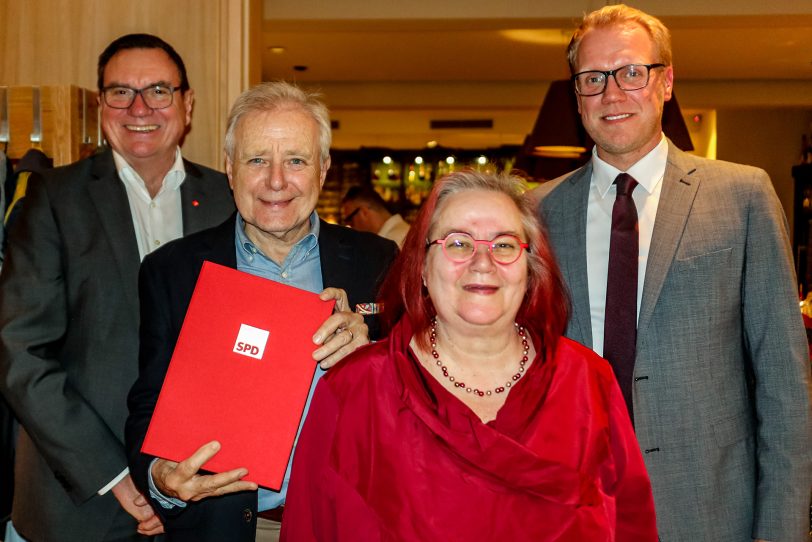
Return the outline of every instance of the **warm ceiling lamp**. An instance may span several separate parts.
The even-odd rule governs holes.
[[[578,112],[576,98],[570,82],[566,79],[552,82],[544,99],[533,129],[525,141],[525,152],[537,156],[551,158],[579,158],[587,149],[587,141],[588,137],[582,126]]]

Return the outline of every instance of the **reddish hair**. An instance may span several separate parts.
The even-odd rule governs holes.
[[[520,213],[526,239],[530,246],[527,252],[528,278],[527,289],[517,315],[517,321],[540,335],[545,347],[553,347],[565,330],[569,314],[569,302],[564,282],[550,247],[546,232],[537,218],[533,204],[525,194],[526,186],[521,178],[508,174],[496,175],[466,170],[449,174],[436,182],[410,229],[401,251],[384,280],[379,298],[384,305],[382,320],[385,332],[389,332],[396,322],[405,316],[409,318],[416,342],[425,349],[428,345],[428,330],[436,311],[422,280],[422,272],[426,262],[428,234],[434,224],[438,209],[454,194],[470,190],[484,190],[505,194],[512,200]]]

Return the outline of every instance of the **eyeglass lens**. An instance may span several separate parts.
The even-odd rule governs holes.
[[[458,262],[462,262],[470,259],[475,255],[477,244],[482,244],[486,245],[494,260],[498,262],[507,264],[512,263],[518,259],[521,254],[522,249],[522,245],[519,239],[511,235],[505,235],[497,237],[490,241],[482,240],[474,240],[470,235],[463,233],[452,233],[446,237],[443,246],[444,251],[447,257],[453,261]]]
[[[125,109],[129,108],[133,104],[137,94],[141,94],[143,100],[146,106],[152,109],[160,109],[168,107],[173,103],[173,88],[163,85],[155,85],[141,89],[136,89],[122,86],[110,87],[103,89],[104,100],[107,105],[114,108]]]
[[[650,71],[648,65],[636,64],[621,67],[613,71],[608,72],[598,71],[588,71],[577,74],[575,80],[577,89],[580,94],[588,96],[603,93],[607,84],[609,73],[613,76],[619,88],[627,91],[636,90],[646,87],[649,81]]]

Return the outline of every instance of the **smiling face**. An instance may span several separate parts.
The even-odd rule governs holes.
[[[146,106],[139,94],[128,109],[117,109],[107,106],[104,100],[100,99],[102,125],[106,138],[113,149],[124,157],[127,162],[138,171],[145,164],[168,163],[167,170],[174,160],[176,149],[190,121],[193,101],[193,90],[183,93],[179,90],[174,93],[172,106],[155,110]],[[163,84],[174,88],[180,85],[179,71],[166,52],[160,49],[124,49],[114,55],[104,69],[104,87],[123,86],[138,89],[157,84]]]
[[[423,278],[441,325],[447,329],[471,332],[479,326],[512,326],[527,289],[528,275],[527,255],[524,251],[517,261],[509,265],[495,263],[485,246],[479,245],[473,259],[458,264],[446,258],[440,245],[432,245],[427,255]],[[466,232],[476,239],[490,240],[501,234],[512,234],[527,242],[519,210],[506,194],[482,190],[469,190],[449,196],[438,209],[428,237],[432,241],[453,232]]]
[[[649,84],[644,88],[632,91],[626,91],[619,89],[613,77],[609,77],[605,92],[595,96],[578,96],[579,111],[585,128],[596,144],[600,158],[621,170],[625,171],[655,147],[660,141],[663,105],[670,98],[673,84],[673,70],[671,66],[651,70]],[[583,38],[578,51],[576,71],[599,70],[606,71],[630,64],[650,64],[659,62],[654,43],[646,31],[637,24],[591,29]]]
[[[238,210],[246,224],[246,235],[270,256],[269,247],[290,246],[306,235],[310,229],[309,218],[316,206],[329,164],[329,156],[322,164],[320,157],[317,122],[299,107],[284,107],[276,110],[247,113],[239,120],[235,130],[234,157],[227,157],[226,170]]]

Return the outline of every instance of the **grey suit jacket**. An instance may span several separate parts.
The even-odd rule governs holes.
[[[126,396],[138,373],[138,306],[137,276],[140,262],[126,191],[118,177],[110,150],[30,180],[23,211],[11,229],[5,264],[0,279],[0,387],[22,425],[16,452],[16,482],[12,520],[19,533],[33,541],[100,541],[114,521],[127,521],[112,492],[100,497],[96,493],[127,467],[123,431],[127,413]],[[224,174],[186,162],[187,175],[181,189],[184,233],[191,233],[224,221],[235,209]]]
[[[807,540],[812,459],[809,358],[795,287],[795,279],[785,217],[768,175],[756,168],[694,157],[669,144],[668,160],[653,233],[639,314],[633,397],[635,429],[652,483],[660,536],[663,541],[741,542],[755,538],[784,542]],[[551,242],[570,290],[573,308],[567,336],[592,346],[586,262],[586,209],[592,169],[591,164],[539,188],[540,212],[549,229]]]

